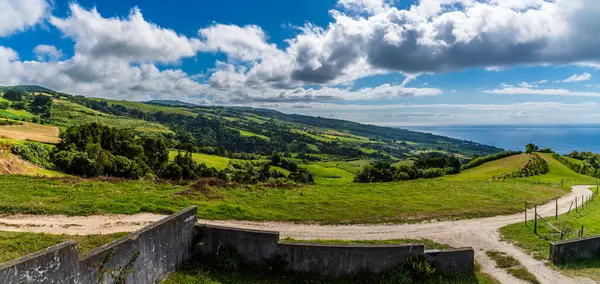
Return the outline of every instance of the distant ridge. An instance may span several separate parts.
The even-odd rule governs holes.
[[[152,100],[145,102],[151,104],[156,104],[170,106],[196,106],[198,105],[194,104],[177,100]]]
[[[16,86],[0,86],[0,90],[3,90],[13,88],[18,88],[28,92],[39,92],[52,94],[56,94],[57,92],[53,90],[41,86],[35,85],[20,85]]]

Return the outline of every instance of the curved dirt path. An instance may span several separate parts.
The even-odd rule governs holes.
[[[167,215],[161,215],[144,213],[133,215],[103,215],[80,217],[76,216],[54,215],[0,215],[0,231],[27,232],[74,235],[110,234],[120,232],[131,232],[162,219]]]
[[[486,256],[485,251],[494,250],[504,252],[516,258],[543,283],[596,283],[588,279],[567,277],[545,265],[543,261],[536,260],[511,244],[501,241],[498,231],[501,227],[523,221],[523,212],[518,214],[465,220],[393,225],[334,225],[330,226],[272,222],[224,221],[212,221],[200,220],[199,223],[251,229],[276,231],[280,232],[281,237],[289,237],[308,240],[313,239],[376,240],[411,238],[423,238],[457,247],[473,247],[475,251],[475,258],[481,265],[484,272],[490,274],[503,283],[525,283],[506,273],[503,269],[495,268],[494,263]],[[21,215],[0,216],[0,231],[37,232],[44,233],[77,235],[104,234],[133,231],[165,217],[165,215],[147,214],[138,214],[134,215],[105,215],[84,217]],[[574,186],[571,193],[558,199],[559,214],[567,211],[575,197],[588,196],[593,193],[587,189],[592,186]],[[545,216],[555,216],[555,201],[538,207],[538,214]],[[533,216],[533,209],[529,209],[528,216]]]

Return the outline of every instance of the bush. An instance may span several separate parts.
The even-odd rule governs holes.
[[[11,146],[11,151],[23,159],[30,162],[34,164],[48,169],[53,168],[52,164],[50,161],[50,155],[48,150],[43,144],[34,142],[29,142],[29,141],[22,144],[15,144]]]
[[[0,101],[0,109],[5,110],[9,108],[11,104],[10,103],[9,101]]]
[[[429,169],[423,170],[422,174],[422,178],[427,178],[425,179],[440,177],[444,175],[444,170],[440,168],[431,168]]]

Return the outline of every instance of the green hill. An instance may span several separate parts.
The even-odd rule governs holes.
[[[480,180],[491,179],[492,177],[516,171],[524,167],[530,157],[530,154],[520,154],[493,161],[488,162],[476,167],[463,171],[459,174],[452,176],[448,176],[448,179],[455,180]]]

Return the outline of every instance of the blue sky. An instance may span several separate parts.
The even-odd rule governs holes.
[[[0,0],[0,85],[37,84],[68,93],[123,100],[173,99],[208,105],[235,105],[272,108],[287,112],[337,118],[382,125],[544,124],[596,123],[599,119],[600,77],[600,39],[594,32],[600,28],[600,7],[592,0],[428,0],[403,1],[383,0],[308,0],[286,1],[265,0],[245,1],[232,0],[212,1],[128,1]]]

